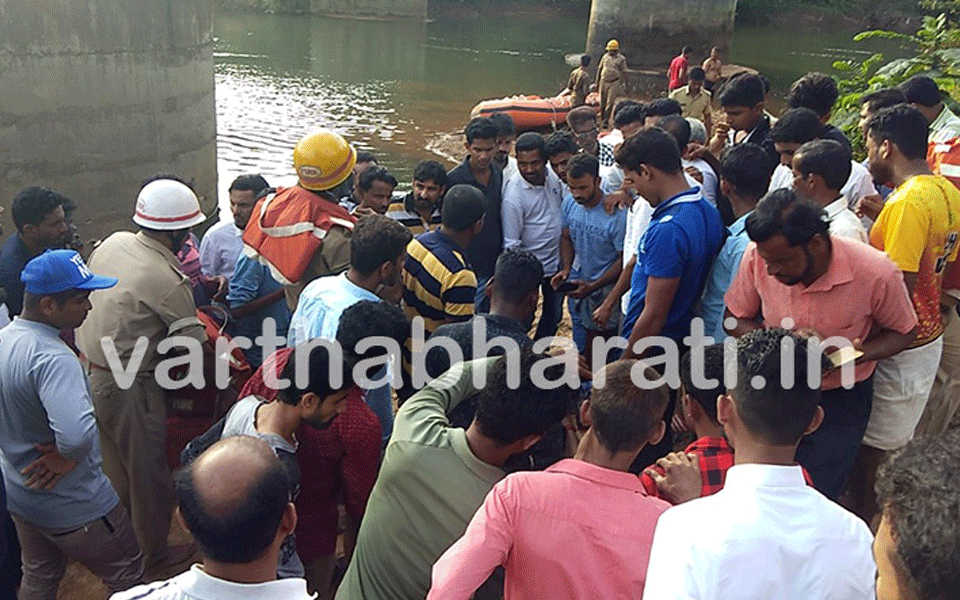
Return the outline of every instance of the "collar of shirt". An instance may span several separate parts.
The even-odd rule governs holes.
[[[576,459],[562,459],[547,469],[548,472],[559,472],[607,486],[625,489],[639,493],[646,496],[647,494],[639,477],[628,472],[614,470]]]
[[[502,185],[502,171],[491,163],[489,167],[491,174],[488,186],[485,186],[477,180],[470,166],[469,161],[470,157],[468,154],[456,169],[462,169],[467,182],[472,185],[483,191],[486,196],[488,188],[494,188],[499,189]]]
[[[722,437],[705,437],[699,438],[689,445],[685,451],[690,452],[707,450],[732,451],[732,448],[726,438],[721,436]]]
[[[770,487],[793,488],[798,488],[802,489],[806,487],[802,469],[799,465],[787,466],[752,463],[748,464],[735,465],[728,470],[726,477],[724,490],[747,491]]]
[[[699,187],[693,187],[668,199],[656,207],[653,212],[652,219],[657,219],[663,216],[668,211],[679,204],[699,201],[702,197]]]
[[[181,264],[176,255],[171,252],[169,248],[162,244],[158,241],[146,235],[143,231],[139,231],[136,235],[137,241],[148,248],[161,254],[171,266],[175,267],[177,271],[182,272]]]
[[[521,323],[508,317],[500,315],[488,314],[483,315],[486,320],[494,322],[503,329],[507,330],[511,330],[524,336],[527,336],[528,329]]]
[[[431,232],[442,244],[464,255],[464,259],[466,259],[465,251],[456,240],[442,233],[439,228],[432,232]]]
[[[381,299],[373,292],[355,284],[347,278],[347,271],[337,276],[342,280],[342,284],[346,290],[354,296],[362,298],[365,298],[376,301]]]
[[[55,338],[59,340],[59,330],[44,323],[39,322],[26,319],[18,315],[13,318],[12,323],[18,325],[16,326],[31,330],[37,334],[51,338]]]
[[[930,123],[929,130],[933,132],[936,132],[950,122],[958,120],[958,118],[945,104],[939,115]]]
[[[220,579],[207,574],[199,564],[195,564],[189,571],[176,578],[180,586],[187,595],[198,600],[219,600],[223,598],[229,598],[237,600],[295,600],[299,598],[311,598],[307,591],[305,579],[299,578],[282,579],[255,584],[243,584]]]
[[[473,452],[470,448],[466,438],[466,433],[464,429],[460,428],[449,427],[448,430],[450,437],[451,448],[469,470],[477,476],[493,485],[505,477],[506,473],[499,467],[481,461]]]
[[[737,236],[745,232],[746,227],[745,223],[752,211],[746,213],[734,221],[728,228],[731,236]]]
[[[829,220],[832,220],[844,210],[848,208],[848,199],[842,195],[840,197],[825,206],[824,209],[827,214]]]
[[[823,292],[829,290],[838,285],[847,283],[853,280],[853,275],[850,263],[850,258],[847,254],[845,247],[841,244],[833,243],[831,246],[831,259],[827,271],[809,286],[802,290],[802,292]]]

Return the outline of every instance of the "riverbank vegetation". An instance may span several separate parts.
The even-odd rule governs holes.
[[[875,29],[860,32],[853,38],[855,42],[871,39],[882,38],[902,43],[905,47],[904,57],[888,60],[880,53],[876,53],[861,61],[848,60],[835,62],[833,66],[838,74],[838,84],[841,94],[835,113],[835,124],[845,130],[859,154],[863,153],[862,135],[858,126],[860,99],[867,92],[898,85],[913,75],[922,74],[932,77],[950,97],[947,101],[954,109],[960,99],[960,0],[923,0],[919,5],[927,14],[923,16],[920,26],[915,32],[907,34],[889,30]]]

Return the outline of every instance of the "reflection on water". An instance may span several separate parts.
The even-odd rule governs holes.
[[[406,187],[416,161],[434,156],[427,148],[428,140],[463,127],[477,101],[517,93],[552,95],[563,87],[570,69],[564,62],[564,55],[584,48],[587,17],[548,14],[447,18],[429,23],[358,21],[323,17],[228,13],[217,15],[216,76],[219,186],[222,207],[226,208],[226,189],[237,174],[261,171],[272,184],[289,185],[295,181],[292,175],[292,147],[302,135],[320,126],[339,131],[360,149],[372,150]],[[858,56],[870,48],[850,41],[851,33],[792,33],[787,37],[774,28],[737,27],[731,50],[731,60],[760,69],[773,81],[773,96],[781,96],[797,76],[812,69],[829,72],[833,60]]]

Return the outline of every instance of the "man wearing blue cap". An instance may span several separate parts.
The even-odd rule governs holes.
[[[23,313],[0,332],[0,465],[7,494],[7,507],[15,523],[22,549],[23,571],[19,600],[54,600],[69,557],[97,574],[112,591],[124,590],[142,581],[143,557],[128,515],[103,470],[96,422],[86,377],[79,359],[58,336],[60,331],[79,327],[91,309],[90,291],[115,286],[117,279],[93,275],[75,250],[50,250],[28,262],[20,277],[25,286]]]

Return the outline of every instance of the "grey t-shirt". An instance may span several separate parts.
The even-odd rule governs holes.
[[[286,467],[290,479],[291,497],[295,499],[299,491],[299,470],[295,456],[297,447],[278,435],[258,431],[256,425],[256,410],[265,403],[258,396],[247,396],[236,403],[230,410],[225,418],[221,439],[237,435],[243,435],[260,438],[270,445]],[[283,542],[278,559],[278,576],[282,578],[304,577],[304,567],[296,552],[295,536],[291,534]]]
[[[78,528],[109,513],[120,500],[103,471],[97,428],[87,379],[79,359],[59,337],[57,330],[47,325],[18,317],[0,332],[0,460],[6,491],[8,511],[29,522],[49,529],[66,531]],[[77,461],[77,465],[50,490],[27,489],[21,470],[41,456],[34,445],[55,443],[61,455]]]

